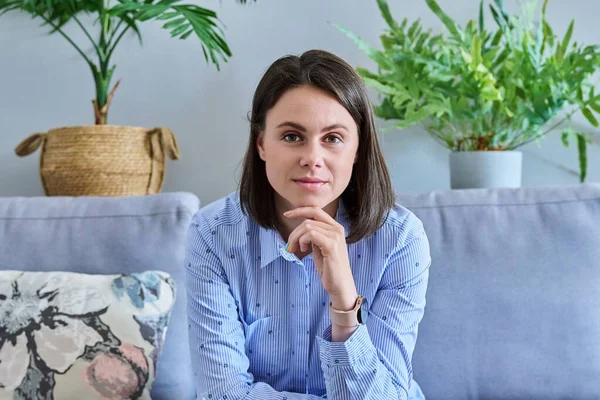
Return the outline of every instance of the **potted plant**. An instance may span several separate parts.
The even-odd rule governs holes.
[[[163,183],[165,163],[165,153],[172,159],[178,159],[180,155],[173,132],[166,128],[150,128],[107,125],[109,108],[119,81],[110,89],[116,67],[112,62],[116,50],[127,33],[135,34],[142,45],[142,36],[138,24],[149,21],[161,21],[173,38],[185,39],[193,35],[200,40],[205,59],[219,68],[220,59],[226,61],[231,55],[215,12],[194,4],[182,4],[180,0],[49,0],[0,0],[0,16],[11,11],[24,12],[41,21],[50,28],[50,34],[59,34],[75,49],[91,70],[95,85],[95,97],[92,101],[95,125],[85,126],[68,126],[29,136],[15,150],[20,157],[34,152],[41,144],[40,173],[46,195],[139,195],[159,192]],[[69,23],[77,24],[93,49],[88,53],[63,28]],[[96,22],[88,27],[79,18],[83,15],[93,15]],[[236,0],[244,4],[248,0]]]
[[[511,16],[505,11],[502,0],[495,0],[488,6],[495,23],[492,28],[485,26],[484,1],[480,2],[478,20],[470,20],[463,28],[443,11],[435,0],[425,0],[429,8],[443,23],[448,32],[435,35],[424,28],[419,20],[397,22],[392,16],[386,0],[378,0],[379,9],[389,28],[381,37],[382,50],[375,49],[347,29],[337,26],[378,64],[378,72],[357,68],[364,81],[382,94],[383,100],[375,109],[376,116],[395,121],[399,129],[420,123],[438,141],[450,150],[451,188],[484,187],[518,187],[521,183],[521,152],[515,149],[537,140],[561,126],[563,143],[568,146],[570,135],[576,139],[579,154],[580,182],[585,180],[587,165],[587,144],[592,142],[586,133],[575,130],[570,123],[573,115],[580,112],[594,128],[599,126],[595,113],[600,112],[600,94],[596,93],[591,79],[600,69],[600,49],[598,45],[582,45],[571,41],[574,25],[572,20],[563,38],[558,37],[546,19],[547,0],[543,4],[539,20],[534,20],[535,2],[525,4],[521,14]]]

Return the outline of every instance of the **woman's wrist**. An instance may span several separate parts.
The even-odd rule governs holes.
[[[329,295],[332,307],[340,311],[349,311],[355,308],[358,297],[356,290],[355,290],[349,294],[334,296]],[[358,325],[353,327],[339,326],[332,322],[332,342],[345,342],[354,332],[358,327]],[[335,311],[330,310],[330,314]]]
[[[334,342],[344,342],[349,339],[356,330],[358,327],[358,325],[354,327],[341,327],[334,324],[332,324],[332,328],[331,333],[332,331],[331,341]]]
[[[352,310],[355,306],[358,296],[357,290],[352,291],[354,292],[349,292],[349,294],[339,295],[330,295],[330,300],[332,305],[336,310],[343,311],[348,311]]]

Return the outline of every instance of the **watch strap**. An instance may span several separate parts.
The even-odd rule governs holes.
[[[358,319],[358,313],[361,307],[364,297],[362,296],[358,296],[355,304],[352,310],[346,311],[336,310],[330,301],[330,317],[333,324],[342,327],[355,327],[361,324]]]

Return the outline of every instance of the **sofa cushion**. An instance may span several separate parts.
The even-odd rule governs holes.
[[[166,273],[155,271],[126,275],[95,275],[66,272],[25,272],[16,271],[0,271],[0,375],[0,399],[7,400],[17,398],[37,399],[60,398],[136,398],[149,400],[152,386],[156,373],[156,362],[160,356],[170,315],[175,299],[175,284]]]
[[[469,399],[594,399],[600,392],[600,184],[511,189],[483,189],[440,191],[415,195],[399,195],[399,202],[411,210],[422,220],[430,241],[432,258],[426,308],[413,358],[414,376],[428,399],[462,400]]]
[[[66,271],[93,274],[128,274],[150,270],[164,271],[172,277],[178,288],[162,355],[157,365],[157,377],[152,390],[152,399],[194,399],[195,394],[187,334],[183,261],[185,236],[191,217],[199,207],[198,197],[189,193],[162,193],[157,195],[122,197],[16,197],[0,198],[0,270],[15,269],[26,271]]]

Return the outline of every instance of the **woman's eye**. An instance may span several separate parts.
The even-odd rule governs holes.
[[[339,143],[341,142],[341,138],[337,136],[328,136],[326,139],[327,142],[332,143]]]
[[[295,142],[299,140],[300,139],[299,135],[291,133],[288,133],[283,137],[284,141],[289,142]]]

